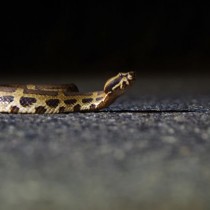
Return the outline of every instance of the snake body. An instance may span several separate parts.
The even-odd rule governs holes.
[[[90,111],[96,111],[107,107],[116,100],[119,96],[123,94],[127,88],[131,86],[135,78],[134,72],[129,72],[127,73],[120,73],[115,76],[111,78],[105,83],[103,91],[98,91],[83,93],[78,90],[77,86],[73,84],[65,85],[19,85],[15,84],[7,85],[0,85],[0,112],[5,113],[35,113],[39,114],[50,113],[63,113],[67,112]]]

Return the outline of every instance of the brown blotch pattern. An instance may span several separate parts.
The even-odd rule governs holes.
[[[82,99],[82,102],[85,103],[89,103],[93,101],[93,99],[91,98],[86,98]]]
[[[96,105],[95,104],[91,104],[90,106],[90,110],[95,110],[96,109]]]
[[[78,104],[74,106],[73,110],[76,111],[80,111],[81,110],[81,106]]]
[[[98,97],[97,96],[96,101],[99,101],[103,99],[105,97]]]
[[[50,99],[46,101],[46,104],[50,107],[56,108],[60,102],[60,100],[58,99]]]
[[[20,104],[24,107],[30,106],[34,103],[36,103],[36,99],[31,97],[21,97],[20,100]]]
[[[12,96],[4,96],[0,97],[0,102],[7,103],[11,103],[14,99],[14,97]]]
[[[13,113],[18,113],[19,112],[19,108],[17,106],[13,106],[10,108],[10,112]]]
[[[75,99],[66,99],[68,100],[64,100],[64,103],[67,105],[72,105],[76,103],[78,101]]]
[[[40,114],[44,114],[45,113],[47,109],[43,106],[39,106],[35,108],[35,113]]]
[[[63,106],[59,108],[59,113],[63,113],[65,110],[65,106],[64,108]]]

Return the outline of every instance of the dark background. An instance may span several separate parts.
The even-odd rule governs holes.
[[[209,23],[210,15],[208,5],[191,3],[182,3],[174,2],[166,3],[142,1],[135,4],[122,2],[116,3],[105,3],[75,2],[64,3],[46,2],[39,3],[35,2],[21,3],[18,1],[11,3],[9,2],[1,6],[1,34],[0,61],[1,77],[15,77],[19,75],[31,76],[35,75],[42,76],[63,74],[61,75],[80,74],[87,75],[95,73],[101,74],[109,72],[113,72],[135,70],[141,74],[150,76],[155,75],[194,75],[207,73],[210,66],[209,58],[210,40],[209,34],[210,30]]]

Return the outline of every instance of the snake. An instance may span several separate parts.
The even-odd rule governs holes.
[[[115,100],[125,92],[133,83],[135,79],[135,72],[132,71],[124,73],[119,73],[107,80],[104,86],[104,89],[100,91],[86,92],[79,92],[78,87],[74,84],[57,84],[53,85],[33,84],[4,84],[0,85],[0,113],[11,113],[18,114],[16,113],[47,114],[61,113],[76,112],[85,112],[97,111],[105,108],[112,104]]]

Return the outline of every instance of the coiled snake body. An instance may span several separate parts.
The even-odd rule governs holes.
[[[90,111],[94,111],[102,109],[108,106],[115,101],[115,99],[122,95],[125,91],[133,82],[135,78],[134,72],[130,72],[126,73],[120,73],[115,76],[111,78],[106,82],[104,87],[104,91],[96,91],[87,93],[83,93],[79,92],[77,86],[73,84],[67,85],[14,85],[16,84],[8,85],[0,85],[0,112],[9,113],[36,113],[40,114],[47,113],[63,113],[67,112]]]

